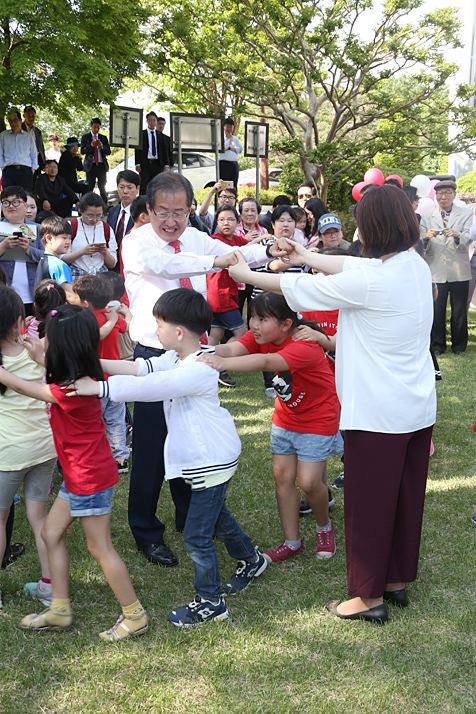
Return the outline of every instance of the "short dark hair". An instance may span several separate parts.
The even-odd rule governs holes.
[[[414,211],[405,193],[393,185],[383,185],[365,193],[356,207],[355,214],[360,239],[363,245],[362,256],[378,258],[393,252],[401,252],[409,249],[415,245],[419,239],[419,225]]]
[[[168,171],[159,174],[150,181],[147,187],[146,201],[149,208],[154,209],[157,193],[162,192],[166,194],[172,194],[180,192],[185,192],[186,196],[187,206],[190,208],[194,196],[192,184],[186,178],[179,174]]]
[[[229,117],[227,118],[225,118],[224,123],[226,125],[230,125],[234,126],[235,122],[234,122],[233,118]]]
[[[73,288],[74,292],[78,295],[81,301],[85,301],[90,302],[94,309],[99,310],[104,309],[108,303],[113,299],[113,287],[112,283],[105,279],[102,274],[85,274],[75,280]]]
[[[294,208],[288,205],[282,204],[274,209],[271,215],[271,223],[273,224],[284,214],[288,214],[296,223],[296,215],[294,211]]]
[[[0,201],[9,197],[16,196],[20,199],[26,202],[27,197],[26,192],[24,188],[19,186],[9,186],[3,190],[0,194]]]
[[[100,195],[91,191],[84,194],[81,198],[79,202],[79,209],[80,213],[84,213],[85,209],[88,207],[101,207],[104,211],[105,205]]]
[[[402,187],[400,183],[397,179],[391,178],[389,178],[385,180],[383,185],[393,185],[401,189]]]
[[[361,197],[362,197],[371,189],[378,187],[378,184],[371,183],[369,184],[363,185],[359,192]]]
[[[417,189],[414,186],[408,185],[402,187],[403,192],[406,194],[410,201],[411,202],[419,200],[418,193]]]
[[[146,115],[146,120],[149,116],[153,116],[157,119],[158,118],[157,114],[153,111],[149,111]]]
[[[153,309],[153,313],[154,317],[162,319],[166,323],[182,326],[194,334],[199,336],[210,330],[212,318],[212,309],[201,293],[189,288],[178,288],[164,293],[156,302]]]
[[[93,117],[91,120],[90,124],[92,127],[92,125],[97,123],[100,127],[102,125],[101,121],[99,117]]]
[[[238,222],[240,221],[240,217],[235,207],[227,205],[223,205],[218,208],[216,213],[215,216],[215,222],[217,222],[217,220],[221,213],[228,211],[228,212],[232,212],[235,218]]]
[[[35,107],[31,105],[28,105],[24,107],[24,113],[28,111],[34,111],[36,115],[36,109]]]
[[[18,110],[13,108],[13,109],[8,110],[6,114],[7,118],[7,119],[13,116],[21,120],[21,115],[19,111]]]
[[[44,165],[55,163],[58,167],[58,161],[55,159],[46,159]]]
[[[147,214],[147,203],[145,195],[138,195],[132,202],[130,208],[130,214],[132,219],[134,223],[138,220],[139,216],[143,213]]]
[[[160,116],[158,118],[157,116],[157,121],[162,121],[166,122],[166,119],[164,117]]]
[[[117,186],[122,179],[129,183],[133,183],[136,187],[140,185],[141,180],[138,173],[130,169],[126,169],[121,171],[117,174],[116,181]]]
[[[237,189],[233,187],[229,188],[225,187],[226,188],[220,188],[217,192],[217,197],[218,197],[225,191],[227,191],[233,194],[236,200],[237,196]]]
[[[94,314],[87,308],[71,304],[60,305],[47,319],[46,332],[48,340],[48,346],[45,357],[46,375],[46,383],[51,384],[58,384],[67,385],[84,376],[88,376],[100,380],[104,379],[98,356],[99,344],[99,326]]]
[[[292,201],[289,197],[288,195],[283,194],[275,197],[273,201],[272,206],[273,209],[281,205],[292,206]]]
[[[121,301],[125,291],[125,282],[123,277],[121,274],[111,270],[101,273],[101,277],[112,285],[113,291],[113,295],[112,299],[115,300]]]
[[[298,186],[296,193],[298,193],[301,188],[307,188],[311,189],[311,192],[312,196],[317,196],[317,191],[314,185],[310,183],[303,183]]]
[[[52,216],[47,218],[40,224],[39,233],[41,241],[45,244],[46,242],[46,235],[58,236],[64,234],[72,235],[72,228],[70,223],[63,218],[57,215]]]
[[[241,199],[238,205],[238,210],[240,214],[242,213],[244,204],[247,203],[253,202],[255,205],[257,210],[258,216],[261,212],[262,208],[259,202],[253,197],[243,197],[245,198]]]

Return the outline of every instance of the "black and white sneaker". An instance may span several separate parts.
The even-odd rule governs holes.
[[[328,506],[329,508],[335,505],[335,501],[331,491],[329,487],[328,490]]]
[[[131,447],[132,442],[132,438],[133,428],[131,425],[127,425],[126,428],[126,440],[125,442],[127,447]]]
[[[232,387],[236,387],[236,381],[229,375],[227,371],[224,371],[219,373],[219,378],[218,380],[221,385],[226,386]]]
[[[332,484],[333,487],[337,489],[343,489],[344,487],[344,471],[342,471]]]
[[[172,610],[168,616],[171,623],[177,627],[189,627],[211,621],[225,621],[228,617],[228,611],[223,597],[221,596],[217,604],[203,599],[197,594],[193,601],[186,605],[176,610]]]
[[[256,548],[256,560],[250,563],[244,560],[237,560],[237,567],[235,571],[224,586],[224,594],[236,594],[237,592],[245,590],[252,581],[253,577],[257,577],[263,573],[267,566],[268,562],[262,554]]]
[[[308,514],[312,512],[312,510],[310,506],[307,501],[307,499],[303,498],[304,499],[300,499],[300,504],[299,515],[302,516]]]

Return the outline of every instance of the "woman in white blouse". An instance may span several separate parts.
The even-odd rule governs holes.
[[[388,618],[387,601],[402,608],[409,604],[404,584],[416,578],[432,427],[436,417],[435,379],[429,350],[433,311],[431,276],[427,265],[412,248],[419,239],[419,227],[409,200],[399,188],[386,185],[371,190],[360,200],[355,213],[364,256],[371,259],[321,255],[309,252],[296,243],[288,261],[294,264],[306,264],[324,272],[320,274],[286,274],[279,276],[251,272],[241,261],[228,269],[235,280],[252,283],[264,289],[282,293],[293,310],[339,310],[336,352],[336,385],[341,404],[341,429],[345,429],[345,530],[349,600],[328,602],[329,611],[342,619],[361,619],[383,624]]]
[[[83,195],[79,203],[80,217],[77,222],[77,227],[72,222],[73,232],[73,239],[70,250],[67,254],[63,256],[63,260],[71,266],[73,280],[85,274],[105,272],[114,267],[117,261],[117,245],[113,229],[102,220],[105,208],[102,198],[94,192],[90,192]]]

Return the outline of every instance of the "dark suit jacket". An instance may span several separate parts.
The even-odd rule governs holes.
[[[38,159],[39,169],[42,169],[44,167],[46,158],[42,134],[40,128],[33,126],[35,138],[35,143],[37,148],[38,154]],[[28,131],[26,123],[22,122],[21,128],[26,131]]]
[[[158,158],[161,168],[167,165],[172,169],[174,162],[173,153],[171,147],[170,137],[155,130],[158,154]],[[138,165],[145,166],[148,160],[149,142],[149,134],[147,129],[143,129],[142,149],[136,149],[135,154],[135,164]]]
[[[94,162],[94,148],[92,145],[93,136],[91,132],[89,132],[81,137],[81,152],[85,157],[83,164],[86,172],[90,171]],[[109,146],[108,140],[105,135],[98,134],[98,138],[102,142],[103,146],[100,150],[102,154],[102,157],[106,170],[110,170],[106,156],[111,155],[111,150]]]
[[[79,154],[72,154],[67,148],[62,154],[59,163],[59,169],[58,174],[65,180],[66,184],[74,189],[78,181],[77,171],[83,171],[83,164]]]
[[[120,203],[110,209],[107,216],[107,222],[111,227],[113,231],[115,231],[117,222],[121,211],[121,205]],[[131,230],[134,224],[132,219],[130,216],[128,222],[125,226],[124,235]]]

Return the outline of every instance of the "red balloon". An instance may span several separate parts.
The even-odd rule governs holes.
[[[399,183],[401,188],[402,186],[403,188],[403,181],[401,177],[393,174],[386,177],[385,180],[386,181],[389,179],[396,179]]]
[[[354,186],[352,190],[352,197],[353,197],[355,201],[359,202],[361,198],[360,191],[363,187],[367,185],[369,183],[366,181],[362,181],[354,185]]]
[[[377,168],[372,168],[366,171],[364,176],[364,180],[368,183],[372,183],[381,186],[384,182],[384,176],[382,172]]]

